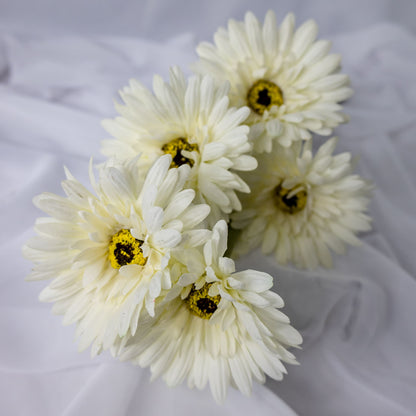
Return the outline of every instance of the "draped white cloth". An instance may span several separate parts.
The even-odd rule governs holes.
[[[197,415],[285,415],[338,416],[348,415],[409,416],[416,413],[416,332],[414,323],[416,315],[416,123],[416,38],[397,25],[377,24],[365,29],[334,37],[334,51],[342,53],[344,71],[350,75],[356,95],[345,105],[352,121],[336,130],[340,138],[339,151],[347,150],[358,156],[356,171],[376,184],[370,212],[374,219],[374,230],[363,236],[363,247],[349,249],[346,257],[336,256],[334,270],[301,271],[277,266],[273,259],[253,253],[238,264],[242,268],[257,268],[271,273],[276,279],[275,287],[286,301],[285,311],[304,336],[303,350],[295,351],[301,366],[289,366],[287,377],[281,382],[268,381],[265,386],[256,386],[250,399],[231,389],[225,405],[217,406],[207,391],[188,390],[184,385],[171,390],[161,381],[149,382],[149,371],[115,361],[107,353],[91,361],[88,352],[79,354],[73,340],[74,327],[61,327],[61,318],[51,314],[51,305],[38,303],[37,297],[46,282],[28,283],[23,280],[31,265],[21,257],[20,247],[31,236],[34,219],[42,214],[31,203],[32,197],[44,191],[59,193],[65,164],[79,180],[87,183],[88,159],[103,160],[99,153],[100,140],[108,137],[100,125],[100,119],[116,116],[112,104],[118,90],[133,76],[149,86],[154,73],[166,74],[170,65],[178,64],[184,68],[195,59],[193,37],[186,34],[164,42],[122,37],[61,37],[4,35],[0,37],[0,250],[0,415],[126,416]]]

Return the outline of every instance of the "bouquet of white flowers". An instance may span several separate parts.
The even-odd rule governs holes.
[[[295,356],[287,349],[301,345],[301,334],[290,325],[289,318],[279,310],[284,304],[280,296],[272,290],[273,276],[254,270],[236,271],[234,259],[260,246],[264,254],[273,253],[277,262],[303,268],[332,267],[331,250],[342,254],[346,244],[359,244],[356,233],[370,229],[370,218],[365,213],[369,200],[370,184],[351,172],[351,154],[334,154],[337,138],[330,138],[314,151],[312,135],[330,135],[333,128],[347,120],[339,103],[351,96],[347,75],[339,74],[340,56],[329,53],[330,42],[316,39],[318,26],[310,20],[295,30],[294,16],[290,13],[278,26],[273,12],[268,12],[262,25],[252,13],[247,13],[244,22],[230,21],[227,29],[220,28],[214,36],[214,44],[202,43],[197,49],[200,59],[193,67],[195,75],[187,79],[179,68],[171,68],[169,83],[155,75],[152,92],[134,79],[120,93],[125,104],[116,104],[120,117],[104,121],[104,127],[114,138],[103,142],[102,150],[109,160],[96,167],[90,164],[90,190],[77,181],[68,170],[62,185],[66,197],[44,192],[33,200],[49,216],[37,220],[35,228],[38,235],[27,242],[23,252],[35,265],[27,280],[53,279],[40,295],[42,301],[54,302],[53,312],[64,315],[64,324],[76,323],[80,350],[91,347],[92,356],[108,349],[116,357],[150,368],[154,377],[161,376],[170,387],[187,380],[189,387],[204,388],[208,382],[214,397],[219,403],[225,399],[229,384],[250,395],[253,380],[263,383],[266,375],[280,380],[287,371],[281,362],[296,364]]]

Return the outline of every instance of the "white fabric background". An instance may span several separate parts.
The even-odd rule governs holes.
[[[416,31],[416,2],[412,0],[247,0],[73,0],[0,0],[0,27],[7,31],[24,31],[29,33],[60,34],[109,34],[138,36],[160,40],[185,32],[193,33],[198,38],[210,39],[219,25],[225,25],[230,16],[241,20],[247,10],[251,10],[262,17],[270,7],[283,16],[291,10],[303,21],[312,17],[319,23],[322,35],[360,30],[376,23],[388,21],[398,23]]]
[[[416,414],[416,333],[414,323],[416,312],[416,164],[416,40],[413,34],[415,2],[355,1],[346,3],[315,0],[303,5],[300,1],[260,2],[255,8],[250,2],[176,2],[177,9],[168,1],[106,3],[102,10],[98,1],[65,3],[66,7],[48,9],[52,1],[41,0],[37,2],[0,0],[0,151],[0,265],[0,415],[122,416],[139,415],[295,415],[321,416],[348,415],[408,416]],[[31,203],[32,196],[44,191],[59,193],[65,163],[81,181],[87,182],[87,167],[90,156],[100,161],[99,141],[107,136],[100,124],[101,119],[114,116],[113,103],[117,91],[133,76],[150,85],[153,73],[166,74],[170,65],[179,64],[184,68],[195,59],[196,38],[210,38],[213,31],[229,17],[241,17],[245,9],[252,8],[262,16],[267,7],[286,13],[291,5],[301,20],[313,16],[334,42],[333,50],[342,53],[344,71],[350,75],[356,95],[345,105],[352,121],[336,130],[341,139],[339,151],[349,150],[358,156],[357,171],[374,182],[376,187],[371,207],[375,229],[363,237],[363,247],[350,249],[345,257],[336,257],[335,270],[306,272],[276,266],[273,260],[254,253],[238,263],[241,268],[252,267],[267,271],[276,277],[276,288],[286,301],[285,311],[304,336],[303,350],[296,352],[301,366],[290,366],[288,375],[283,382],[268,381],[266,386],[256,386],[250,400],[232,389],[224,406],[216,406],[208,392],[189,391],[185,386],[170,390],[160,380],[149,384],[149,371],[114,361],[107,353],[92,361],[87,353],[78,354],[73,339],[74,327],[61,327],[61,318],[50,314],[51,305],[38,303],[37,296],[46,283],[28,283],[23,280],[31,265],[21,257],[20,246],[31,236],[34,219],[41,214]]]

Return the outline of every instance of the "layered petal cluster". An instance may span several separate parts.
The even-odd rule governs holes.
[[[288,147],[293,141],[310,139],[311,132],[323,135],[329,135],[334,127],[346,120],[346,116],[340,112],[341,107],[338,103],[350,97],[352,90],[348,87],[349,81],[347,76],[339,73],[340,63],[340,56],[336,54],[329,54],[330,42],[323,40],[316,40],[318,31],[317,24],[312,20],[307,21],[296,30],[294,14],[288,14],[278,27],[274,12],[269,10],[262,25],[250,11],[246,14],[244,22],[229,20],[228,29],[220,28],[214,35],[214,44],[203,42],[196,48],[200,59],[193,67],[196,72],[202,74],[210,74],[220,81],[227,80],[232,84],[229,95],[231,104],[238,107],[248,105],[252,110],[246,122],[251,128],[250,134],[257,152],[270,152],[272,148],[272,141],[276,140],[282,145]]]
[[[99,177],[95,179],[92,166],[90,170],[91,185],[95,193],[89,191],[67,171],[62,185],[66,197],[48,193],[41,194],[34,199],[35,204],[50,216],[37,219],[35,229],[38,235],[27,242],[23,250],[26,257],[34,262],[34,268],[27,280],[52,279],[50,285],[44,289],[40,296],[41,301],[55,302],[53,312],[64,315],[64,324],[76,323],[80,350],[85,349],[92,343],[92,355],[111,347],[122,337],[127,338],[135,333],[143,310],[145,315],[154,315],[154,307],[173,284],[169,264],[171,250],[180,247],[192,247],[205,242],[211,232],[194,228],[209,214],[209,206],[192,204],[196,193],[190,189],[183,189],[190,173],[190,166],[184,165],[177,169],[170,169],[172,159],[169,154],[159,158],[150,169],[145,179],[140,175],[137,159],[120,164],[110,161],[99,168]]]
[[[322,144],[314,156],[311,149],[311,142],[296,142],[289,149],[277,145],[271,154],[263,155],[261,167],[252,174],[249,182],[253,192],[244,201],[244,210],[233,216],[232,227],[243,230],[234,249],[234,255],[240,255],[260,245],[264,254],[274,253],[278,263],[283,264],[290,262],[299,267],[306,268],[315,268],[320,264],[326,267],[332,267],[331,249],[340,254],[345,251],[345,244],[360,245],[356,233],[370,229],[371,218],[365,213],[368,206],[371,186],[359,176],[351,173],[351,153],[332,154],[338,141],[335,137]]]
[[[204,389],[208,384],[216,401],[223,402],[230,385],[249,396],[254,381],[264,383],[266,375],[278,380],[287,372],[283,363],[296,364],[296,358],[288,349],[301,345],[302,337],[280,310],[285,305],[280,296],[272,291],[273,279],[269,274],[254,270],[236,271],[234,260],[225,256],[228,243],[228,224],[239,232],[231,253],[236,257],[260,246],[264,254],[274,254],[279,264],[291,263],[300,268],[332,267],[332,251],[343,253],[347,244],[358,245],[357,233],[370,230],[371,219],[367,214],[371,185],[352,171],[351,154],[334,154],[337,138],[329,139],[313,153],[312,134],[330,135],[334,127],[347,120],[340,103],[351,95],[348,77],[340,72],[340,56],[330,53],[330,42],[317,39],[317,25],[311,19],[296,29],[294,15],[289,13],[278,26],[274,12],[268,11],[263,24],[249,11],[243,22],[229,21],[227,29],[221,28],[214,34],[214,44],[201,43],[197,49],[200,59],[193,67],[197,74],[187,79],[178,67],[171,68],[168,82],[155,75],[152,92],[135,79],[120,92],[123,103],[115,105],[120,116],[102,123],[113,138],[103,141],[102,152],[110,158],[95,171],[90,164],[90,191],[67,171],[62,186],[66,196],[44,193],[34,198],[35,204],[49,216],[37,219],[35,227],[37,236],[28,241],[22,251],[35,265],[27,280],[51,280],[40,296],[40,300],[54,303],[53,312],[64,315],[64,324],[76,324],[80,351],[91,346],[92,356],[108,349],[117,357],[151,369],[153,378],[161,376],[170,387],[186,381],[190,388]]]
[[[205,244],[203,250],[190,250],[175,254],[186,270],[163,303],[157,307],[155,319],[147,319],[135,336],[129,340],[121,357],[143,366],[149,366],[154,377],[162,376],[169,386],[175,386],[186,380],[189,387],[203,389],[208,383],[215,399],[219,402],[224,401],[229,384],[245,394],[250,395],[253,380],[263,383],[266,374],[275,379],[281,379],[286,371],[281,361],[296,364],[295,357],[286,348],[290,346],[298,346],[302,341],[300,334],[291,326],[288,317],[278,310],[284,305],[280,296],[270,290],[273,284],[272,276],[252,269],[236,273],[234,261],[224,256],[227,245],[227,226],[224,220],[214,226],[211,239]]]
[[[210,76],[195,76],[186,81],[182,72],[177,67],[170,70],[170,83],[165,83],[159,75],[154,77],[153,94],[136,80],[132,80],[129,86],[120,93],[125,105],[116,105],[120,116],[113,120],[104,120],[104,126],[115,139],[104,141],[102,150],[105,155],[125,159],[142,152],[142,159],[150,163],[165,152],[173,156],[172,166],[176,167],[187,163],[192,168],[186,185],[195,190],[198,202],[208,203],[212,210],[208,221],[212,224],[232,211],[242,209],[236,191],[249,193],[249,188],[236,171],[249,171],[256,168],[257,162],[249,153],[252,147],[248,140],[249,128],[243,124],[250,111],[245,107],[238,109],[229,106],[228,84],[217,85]]]

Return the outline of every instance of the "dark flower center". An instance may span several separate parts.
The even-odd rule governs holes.
[[[136,239],[131,235],[130,231],[126,229],[122,229],[111,237],[109,247],[108,258],[113,268],[119,269],[121,266],[132,264],[144,265],[148,259],[143,254],[141,247],[143,241]]]
[[[294,214],[299,212],[303,210],[306,206],[307,200],[307,193],[305,189],[300,189],[293,194],[294,188],[290,189],[284,188],[279,184],[274,190],[274,196],[275,202],[278,208],[282,211],[290,214]]]
[[[270,81],[264,80],[257,80],[249,90],[247,96],[247,101],[250,108],[257,113],[261,115],[263,114],[265,110],[269,110],[273,105],[280,106],[284,103],[283,94],[279,86],[274,83]]]
[[[188,296],[185,300],[189,310],[195,315],[201,318],[205,319],[209,319],[214,314],[221,299],[220,295],[213,296],[209,296],[208,292],[210,287],[211,287],[212,283],[206,283],[201,289],[197,289],[193,286]]]
[[[161,149],[164,153],[172,155],[171,167],[176,168],[184,164],[189,164],[192,168],[194,164],[194,160],[185,157],[182,153],[183,150],[191,152],[194,151],[199,151],[198,145],[189,143],[186,139],[181,137],[173,140],[163,145]]]

